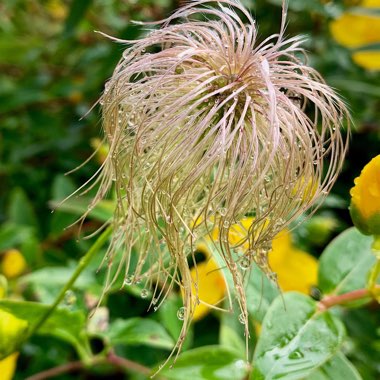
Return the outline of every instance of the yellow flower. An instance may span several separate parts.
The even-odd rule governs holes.
[[[355,63],[367,69],[374,70],[380,70],[380,52],[377,50],[371,50],[365,49],[365,45],[380,43],[380,18],[378,15],[366,13],[356,13],[345,12],[342,16],[331,23],[330,28],[333,38],[339,43],[348,48],[353,49],[361,48],[359,51],[353,51],[352,56]],[[358,5],[363,8],[380,8],[380,0],[364,0]]]
[[[15,352],[17,348],[24,338],[28,328],[28,322],[25,320],[16,317],[10,313],[0,310],[0,360]]]
[[[380,0],[363,0],[360,2],[360,6],[368,8],[380,8]]]
[[[8,278],[13,278],[18,276],[25,271],[27,265],[25,260],[21,252],[15,249],[12,249],[5,252],[2,259],[1,266],[1,272]]]
[[[61,0],[49,0],[45,5],[47,10],[51,17],[58,21],[63,21],[67,16],[67,10],[68,12],[67,5]]]
[[[318,263],[317,259],[306,252],[298,249],[292,244],[290,231],[286,230],[282,230],[273,241],[273,247],[272,251],[269,255],[269,262],[273,271],[277,273],[279,286],[284,291],[298,291],[306,294],[310,294],[310,288],[317,283],[317,279]]]
[[[354,180],[355,186],[350,190],[351,198],[350,212],[354,225],[363,233],[369,235],[380,235],[380,155],[378,155],[369,162],[363,169],[359,177]]]
[[[347,12],[330,24],[330,29],[333,36],[336,41],[345,46],[351,48],[355,48],[372,43],[380,42],[380,17],[376,17],[371,15],[349,13]]]
[[[352,54],[353,61],[360,66],[370,70],[380,70],[380,51],[376,51],[372,50],[374,51],[359,51]]]
[[[4,359],[0,361],[0,372],[2,377],[0,378],[3,380],[12,380],[13,378],[16,367],[18,355],[18,353],[17,352],[10,355]]]

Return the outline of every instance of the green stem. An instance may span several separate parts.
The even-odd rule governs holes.
[[[46,321],[50,317],[57,307],[63,300],[67,291],[70,290],[73,285],[82,272],[87,266],[94,256],[102,246],[107,240],[111,234],[113,229],[110,225],[99,237],[87,252],[80,260],[74,272],[71,277],[60,292],[56,298],[54,302],[50,307],[41,317],[31,329],[29,330],[28,337],[32,336]]]

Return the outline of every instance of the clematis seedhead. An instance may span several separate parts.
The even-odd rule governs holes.
[[[163,21],[151,24],[151,29],[144,37],[132,41],[116,40],[127,46],[101,97],[102,124],[109,149],[108,155],[92,186],[100,186],[91,208],[114,188],[117,204],[112,222],[114,226],[113,240],[107,253],[110,274],[106,291],[120,276],[124,276],[126,285],[141,281],[152,296],[152,305],[159,307],[172,288],[180,288],[184,304],[180,314],[184,324],[177,348],[181,347],[189,323],[199,300],[196,277],[190,273],[197,244],[213,235],[213,253],[234,283],[230,293],[237,299],[248,334],[246,301],[243,281],[249,267],[255,261],[267,275],[272,274],[267,259],[273,237],[293,220],[319,204],[330,190],[342,165],[348,139],[341,135],[342,126],[349,124],[349,115],[343,102],[314,69],[306,65],[300,37],[285,38],[286,12],[284,8],[279,32],[258,43],[256,22],[238,1],[226,0],[215,2],[201,0],[190,2]],[[236,228],[245,233],[236,239]],[[251,224],[243,223],[249,216]]]

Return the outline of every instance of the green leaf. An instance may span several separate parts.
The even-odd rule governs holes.
[[[20,280],[20,284],[29,284],[40,301],[44,303],[49,303],[53,302],[55,298],[63,287],[69,280],[76,267],[74,265],[73,268],[59,267],[47,267],[33,272],[24,276]],[[87,290],[90,288],[99,287],[99,294],[101,291],[101,287],[97,282],[93,273],[89,270],[84,270],[76,281],[73,289]]]
[[[165,366],[160,373],[162,377],[168,380],[181,380],[185,379],[198,380],[241,380],[246,378],[248,370],[247,363],[243,360],[234,352],[219,346],[205,346],[185,352],[179,356],[171,369],[169,364]]]
[[[17,188],[12,191],[10,198],[10,201],[8,211],[8,220],[16,225],[28,226],[29,227],[37,228],[38,224],[36,216],[33,207],[26,194],[21,188]]]
[[[62,200],[71,194],[76,190],[76,186],[74,185],[73,181],[66,176],[62,175],[57,175],[54,179],[52,187],[52,199],[56,201],[60,201]]]
[[[0,226],[0,251],[2,251],[13,248],[23,243],[32,238],[34,234],[32,229],[29,227],[22,226],[11,223],[6,223]]]
[[[351,362],[347,359],[343,353],[339,352],[316,371],[312,373],[308,380],[327,380],[336,379],[357,380],[361,380],[362,378],[356,369]]]
[[[325,249],[320,259],[318,278],[318,286],[325,294],[341,294],[366,287],[367,276],[376,259],[371,252],[371,246],[373,238],[362,234],[354,227],[345,231],[332,241]]]
[[[61,175],[57,175],[54,179],[51,191],[52,200],[58,203],[63,200],[75,191],[76,187],[72,181],[68,177]],[[71,213],[67,213],[63,212],[58,208],[52,215],[50,222],[50,234],[54,237],[61,235],[65,228],[69,226],[77,220],[78,216]]]
[[[240,353],[240,357],[243,358],[245,353],[244,326],[239,322],[238,317],[235,313],[222,313],[221,318],[220,330],[219,335],[219,343],[220,345],[230,349],[236,350],[237,353]],[[239,305],[235,305],[237,309]]]
[[[264,319],[261,334],[255,350],[253,364],[254,370],[251,375],[252,380],[263,380],[282,379],[287,380],[308,379],[310,374],[330,359],[339,349],[342,343],[344,332],[343,324],[328,312],[321,313],[317,311],[316,302],[309,297],[299,293],[291,292],[277,297],[270,307]]]
[[[68,212],[77,216],[81,216],[88,211],[87,205],[91,203],[91,198],[83,198],[77,199],[71,198],[61,204],[57,201],[51,201],[50,206],[54,208],[58,211]],[[101,201],[89,212],[88,217],[102,222],[106,222],[110,220],[113,216],[114,211],[115,207],[115,203],[109,199]]]
[[[67,37],[74,33],[76,27],[79,23],[84,17],[87,10],[91,4],[93,0],[73,0],[71,4],[70,11],[67,18],[65,23],[64,36]]]
[[[128,345],[145,345],[165,349],[172,349],[174,346],[174,341],[165,329],[156,321],[150,319],[136,318],[138,317],[125,320],[118,319],[111,324],[108,330],[104,335],[111,345],[123,344]]]
[[[261,270],[255,265],[253,265],[251,271],[250,275],[249,280],[246,286],[247,308],[251,316],[257,321],[261,322],[265,315],[270,305],[275,298],[279,295],[279,291],[273,282],[271,282]]]
[[[87,336],[85,332],[85,325],[86,319],[84,313],[81,311],[71,311],[65,308],[61,308],[55,310],[42,326],[37,330],[37,334],[54,336],[71,344],[77,349],[79,355],[83,358],[87,356],[89,352]],[[0,300],[0,309],[11,314],[15,317],[27,321],[30,327],[36,324],[39,319],[46,313],[50,306],[32,302],[4,300]]]

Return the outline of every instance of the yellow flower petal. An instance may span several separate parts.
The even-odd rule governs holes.
[[[60,21],[64,20],[67,16],[67,5],[61,0],[50,0],[46,3],[46,7],[49,13],[52,17],[58,21]]]
[[[352,57],[355,63],[360,66],[367,69],[372,70],[380,70],[380,51],[360,51],[352,54]]]
[[[372,8],[380,8],[380,0],[362,0],[360,4],[361,7]]]
[[[9,278],[13,278],[18,276],[23,273],[27,265],[25,260],[21,252],[15,249],[11,249],[4,253],[1,264],[1,270],[5,277]]]
[[[12,380],[13,378],[16,367],[18,355],[18,353],[17,352],[10,355],[4,359],[0,361],[0,369],[1,379],[4,380]]]
[[[380,154],[378,156],[372,159],[363,169],[359,177],[354,180],[355,186],[350,190],[351,198],[351,204],[350,208],[351,216],[356,227],[365,234],[380,234]]]
[[[198,250],[204,253],[207,260],[198,264],[191,271],[191,276],[194,282],[197,283],[198,293],[193,283],[193,293],[198,295],[200,303],[196,306],[193,317],[194,321],[196,321],[202,318],[210,311],[210,307],[207,305],[219,305],[225,296],[226,289],[226,285],[224,277],[220,268],[209,252],[205,251],[205,247],[198,247]]]
[[[291,242],[291,233],[287,230],[282,230],[273,241],[273,249],[269,256],[269,261],[271,269],[276,273],[277,273],[279,286],[284,291],[298,291],[306,294],[310,294],[310,288],[317,283],[317,279],[318,261],[311,255],[294,247]]]
[[[373,43],[380,42],[380,17],[371,16],[362,14],[344,13],[341,17],[330,23],[330,29],[333,36],[336,41],[345,46],[350,48],[354,48]]]

